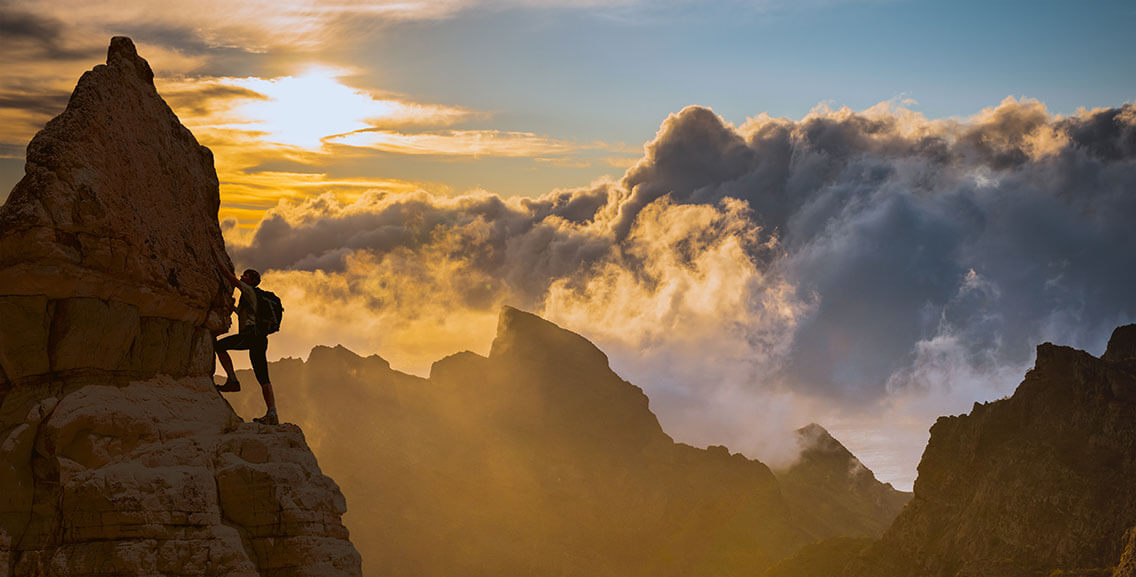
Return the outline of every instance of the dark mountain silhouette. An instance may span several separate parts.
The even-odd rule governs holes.
[[[369,566],[386,575],[753,575],[812,541],[833,534],[876,535],[895,515],[894,507],[880,507],[866,495],[888,494],[902,501],[906,497],[868,476],[849,474],[850,453],[833,454],[828,443],[813,448],[789,477],[796,486],[824,476],[821,506],[839,511],[831,520],[805,500],[786,500],[777,477],[766,465],[720,447],[701,449],[675,442],[663,432],[642,391],[613,373],[604,354],[584,338],[533,315],[506,306],[488,358],[466,351],[435,362],[427,380],[393,371],[379,356],[361,357],[343,348],[316,347],[306,362],[288,358],[271,365],[283,412],[308,430],[322,462],[343,485],[354,506],[345,519]],[[234,399],[238,409],[253,410],[255,394],[243,393]],[[821,473],[841,468],[846,479],[828,478]]]
[[[112,38],[106,62],[83,74],[65,110],[36,135],[28,147],[26,174],[0,210],[0,495],[0,576],[311,576],[344,577],[361,574],[360,559],[340,521],[346,502],[333,480],[323,475],[299,428],[293,425],[268,427],[242,422],[213,387],[212,333],[227,328],[226,300],[232,289],[220,284],[212,251],[225,249],[217,218],[220,197],[210,151],[198,144],[155,91],[151,69],[128,38]]]
[[[1130,529],[1136,525],[1136,324],[1116,329],[1104,355],[1098,359],[1085,352],[1046,343],[1038,347],[1036,363],[1011,398],[975,406],[969,415],[940,418],[931,429],[931,437],[921,461],[913,499],[879,541],[870,548],[847,573],[855,577],[942,576],[1110,575],[1132,575],[1134,534]]]

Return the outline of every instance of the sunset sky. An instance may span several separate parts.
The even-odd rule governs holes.
[[[236,262],[266,271],[264,286],[282,295],[288,313],[268,357],[303,356],[316,344],[343,344],[362,354],[378,353],[398,369],[426,375],[432,361],[465,348],[486,354],[501,304],[530,310],[589,338],[608,353],[617,372],[646,391],[665,429],[680,442],[726,445],[767,461],[785,457],[787,432],[815,420],[828,428],[883,479],[909,489],[933,418],[1009,394],[1032,364],[1033,346],[1047,339],[1100,354],[1113,327],[1136,320],[1136,96],[1136,4],[1128,2],[845,0],[668,0],[218,1],[0,0],[0,201],[23,174],[24,147],[45,122],[62,111],[80,74],[103,61],[111,35],[129,35],[155,71],[157,89],[200,142],[213,150],[221,187],[221,220]]]

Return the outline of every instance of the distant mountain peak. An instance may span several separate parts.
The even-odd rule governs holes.
[[[816,423],[812,423],[796,430],[798,445],[802,452],[815,451],[826,453],[835,453],[844,454],[851,456],[852,454],[845,446],[836,439],[822,426]]]
[[[544,362],[570,362],[574,364],[583,363],[600,366],[605,368],[609,366],[607,356],[597,347],[581,335],[562,328],[551,322],[531,313],[525,312],[510,306],[504,306],[500,312],[496,337],[493,342],[489,358],[510,357],[530,358]]]
[[[325,359],[349,360],[347,361],[363,360],[362,356],[340,344],[332,346],[322,345],[317,345],[312,348],[309,354],[309,361],[316,359],[322,360]]]
[[[307,365],[318,366],[328,366],[332,365],[356,370],[365,367],[383,370],[389,370],[390,366],[388,361],[379,356],[374,354],[364,357],[342,345],[329,346],[323,345],[317,345],[311,349],[307,361]]]
[[[815,422],[795,430],[800,453],[796,461],[786,468],[776,472],[787,498],[804,511],[824,511],[813,519],[817,538],[839,537],[847,527],[857,527],[860,534],[877,535],[882,533],[910,498],[911,494],[895,490],[890,484],[879,482],[872,471],[823,427]]]
[[[1106,351],[1101,358],[1106,361],[1111,362],[1119,362],[1129,360],[1136,360],[1136,324],[1129,324],[1115,329],[1110,338]]]

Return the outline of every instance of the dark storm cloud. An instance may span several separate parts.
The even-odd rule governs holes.
[[[738,149],[730,127],[707,120],[705,111],[686,111],[671,119],[648,150],[647,162],[627,173],[632,210],[649,198],[669,193],[679,202],[707,202],[726,195],[747,200],[763,222],[781,232],[785,254],[776,264],[804,295],[818,295],[818,308],[797,328],[794,350],[786,365],[786,376],[801,385],[855,395],[878,395],[895,371],[918,360],[916,344],[946,333],[958,337],[974,364],[1028,361],[1033,345],[1046,338],[1098,350],[1115,324],[1136,319],[1136,240],[1128,232],[1136,215],[1136,157],[1133,136],[1136,125],[1132,105],[1056,121],[1040,103],[1008,101],[968,123],[913,126],[900,115],[826,114],[789,124],[771,119],[748,127],[750,153]],[[967,279],[979,279],[995,293],[979,300],[967,294]],[[660,150],[690,151],[678,156],[651,153]],[[693,121],[701,130],[686,129]]]
[[[726,207],[730,199],[742,200],[750,210],[727,221],[751,227],[750,263],[791,287],[792,298],[761,293],[744,300],[752,319],[772,302],[804,303],[801,314],[778,317],[792,344],[777,356],[753,354],[777,365],[772,378],[803,392],[869,401],[896,389],[959,385],[927,379],[978,378],[1029,362],[1035,345],[1046,339],[1099,352],[1115,324],[1136,320],[1136,237],[1130,233],[1136,214],[1136,110],[1132,105],[1059,118],[1048,114],[1041,102],[1009,100],[966,121],[931,121],[908,111],[881,106],[864,112],[819,110],[799,122],[762,116],[734,128],[706,108],[690,107],[668,118],[638,164],[620,182],[511,202],[486,194],[450,200],[431,197],[379,198],[369,206],[292,208],[267,217],[239,257],[278,268],[341,270],[349,253],[447,248],[447,255],[487,273],[534,303],[557,282],[572,282],[586,300],[589,283],[616,264],[642,276],[638,289],[672,290],[664,278],[651,278],[653,242],[672,261],[690,267],[703,252],[724,246],[689,236],[667,240],[666,206]],[[646,215],[666,225],[636,229]],[[772,291],[780,284],[765,282],[744,290]],[[769,327],[746,325],[756,335]]]
[[[17,90],[0,90],[0,108],[11,108],[30,112],[39,116],[46,116],[50,117],[59,113],[65,108],[70,95],[56,92],[44,93],[30,93]]]
[[[506,281],[518,297],[536,299],[546,290],[551,279],[570,276],[611,251],[611,243],[606,237],[577,230],[569,223],[589,221],[608,198],[603,187],[572,192],[557,192],[543,197],[510,202],[491,194],[477,194],[442,200],[423,193],[415,195],[371,194],[345,208],[327,195],[286,210],[270,213],[259,225],[248,247],[234,248],[236,258],[269,269],[344,271],[350,254],[359,251],[381,254],[397,250],[421,251],[429,247],[433,257],[457,261]]]
[[[214,84],[203,88],[196,87],[180,90],[176,89],[164,91],[163,96],[170,105],[180,111],[183,115],[192,116],[205,116],[227,105],[231,101],[236,99],[257,100],[268,100],[267,96],[246,88],[234,86]]]
[[[1136,124],[1133,120],[1136,109],[1130,105],[1119,109],[1115,108],[1095,111],[1088,117],[1083,119],[1072,119],[1058,123],[1062,129],[1068,133],[1074,145],[1086,148],[1092,156],[1113,161],[1136,156]]]
[[[0,36],[3,40],[1,52],[9,58],[18,54],[23,58],[35,57],[57,60],[89,59],[99,54],[90,48],[75,48],[67,45],[66,28],[62,22],[53,18],[36,15],[13,7],[10,2],[0,2]]]
[[[622,183],[630,195],[619,207],[619,215],[614,227],[620,238],[626,235],[639,212],[654,200],[668,194],[679,203],[715,201],[723,196],[719,191],[738,178],[752,171],[757,159],[755,153],[736,132],[726,127],[721,119],[708,108],[690,107],[669,118],[655,140],[646,147],[646,157],[628,172]]]

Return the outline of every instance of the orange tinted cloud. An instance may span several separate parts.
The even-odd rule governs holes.
[[[298,75],[268,79],[257,78],[159,79],[159,89],[202,144],[213,149],[224,201],[222,216],[236,218],[247,228],[281,198],[301,198],[330,191],[349,202],[368,189],[405,193],[417,190],[447,191],[446,184],[386,177],[331,176],[335,165],[351,159],[363,160],[374,155],[407,155],[443,158],[533,158],[556,154],[558,165],[579,165],[582,160],[572,156],[602,148],[600,143],[580,144],[531,133],[440,128],[475,119],[486,118],[487,114],[458,107],[415,102],[392,96],[377,97],[342,83],[343,71],[316,67]],[[286,170],[263,168],[267,166],[289,166]]]

